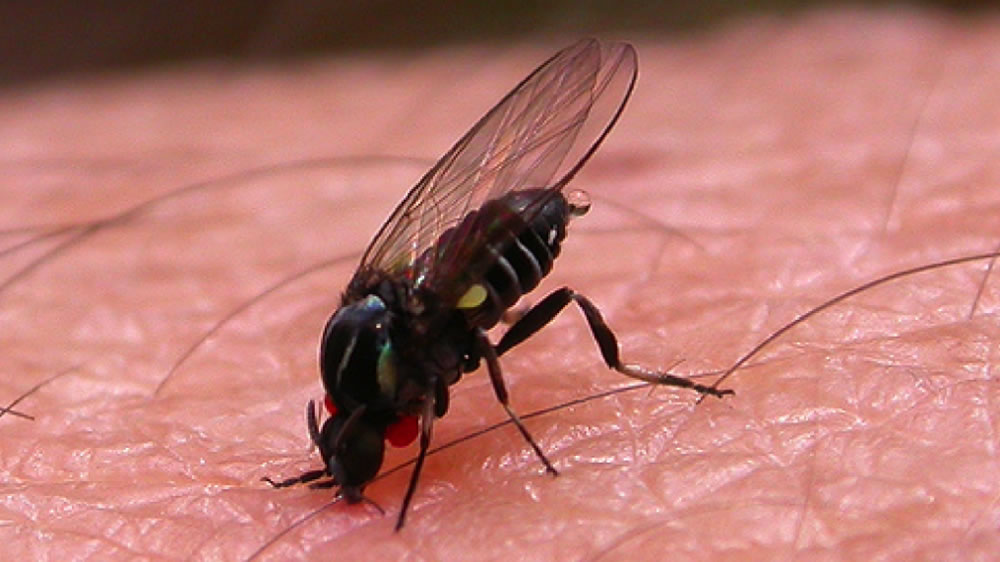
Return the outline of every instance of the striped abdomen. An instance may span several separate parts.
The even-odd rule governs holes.
[[[529,223],[521,221],[510,221],[497,227],[509,229],[509,235],[486,247],[491,262],[478,286],[485,290],[485,298],[480,297],[473,300],[478,306],[466,308],[470,323],[484,329],[489,329],[498,323],[503,313],[517,302],[521,296],[533,290],[551,270],[555,258],[559,255],[561,242],[565,238],[567,221],[578,210],[569,204],[561,193],[556,193],[545,204]],[[513,192],[498,200],[516,211],[528,194],[524,192]]]

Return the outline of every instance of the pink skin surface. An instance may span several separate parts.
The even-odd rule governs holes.
[[[200,65],[121,76],[82,77],[0,93],[0,125],[5,146],[0,177],[0,226],[42,228],[1,233],[5,249],[62,225],[94,222],[176,188],[206,182],[71,243],[72,231],[2,254],[0,304],[0,395],[8,400],[55,373],[77,366],[18,405],[38,419],[0,418],[0,537],[4,559],[245,559],[292,524],[330,501],[331,491],[267,488],[260,477],[285,478],[319,466],[306,434],[304,404],[322,396],[315,360],[319,334],[368,239],[404,192],[472,123],[539,62],[575,37],[494,47],[451,48],[404,56],[357,56],[269,66]],[[1000,551],[1000,386],[997,382],[1000,286],[982,261],[903,279],[836,305],[785,335],[726,383],[737,395],[698,404],[690,391],[665,388],[625,392],[530,419],[527,425],[562,475],[550,478],[509,425],[429,456],[407,525],[400,534],[391,531],[410,474],[404,469],[372,484],[366,493],[386,510],[336,504],[261,551],[261,559],[727,559],[987,558]],[[639,87],[618,127],[572,187],[589,191],[595,207],[574,225],[555,271],[529,302],[567,283],[596,301],[621,339],[625,358],[689,375],[724,369],[769,333],[841,291],[899,269],[993,249],[1000,241],[1000,40],[998,20],[957,21],[914,13],[821,12],[792,19],[751,21],[684,38],[632,36],[641,60]],[[632,383],[604,368],[579,313],[573,309],[503,359],[513,406],[523,414]],[[435,426],[435,446],[504,420],[484,373],[474,373],[453,388],[451,412]],[[336,261],[246,304],[281,280],[335,257]],[[385,470],[413,458],[415,447],[389,451]],[[159,387],[180,357],[233,312]],[[63,243],[70,244],[31,270],[22,269]]]

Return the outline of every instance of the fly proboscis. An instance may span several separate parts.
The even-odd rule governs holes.
[[[592,156],[621,115],[638,77],[635,48],[625,42],[603,46],[589,38],[559,51],[529,75],[471,128],[420,180],[389,217],[366,250],[322,336],[319,360],[329,416],[320,427],[317,411],[311,402],[306,415],[309,433],[322,458],[324,467],[271,485],[281,487],[310,482],[316,487],[339,487],[339,494],[350,503],[367,501],[362,492],[382,467],[386,441],[395,446],[407,446],[419,436],[419,451],[395,527],[402,528],[430,445],[434,420],[448,412],[450,386],[484,362],[497,400],[550,474],[558,473],[510,406],[498,357],[542,329],[571,302],[580,308],[608,368],[643,381],[691,389],[704,395],[725,396],[733,391],[699,384],[689,379],[621,361],[617,338],[591,300],[565,286],[539,301],[513,323],[495,345],[486,334],[521,297],[533,290],[552,269],[571,219],[588,211],[591,202],[584,192],[562,190]]]

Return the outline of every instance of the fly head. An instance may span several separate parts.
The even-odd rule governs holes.
[[[374,479],[382,465],[385,448],[385,428],[367,423],[363,416],[366,408],[362,407],[350,413],[338,412],[326,420],[320,430],[315,409],[311,404],[309,416],[307,420],[311,437],[320,452],[326,472],[340,487],[342,496],[350,503],[356,503],[364,499],[362,493],[365,486]]]

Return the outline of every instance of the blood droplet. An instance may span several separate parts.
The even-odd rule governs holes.
[[[418,417],[411,415],[401,417],[401,418],[387,428],[385,436],[387,441],[393,446],[398,448],[407,446],[415,440],[418,432]]]

